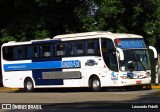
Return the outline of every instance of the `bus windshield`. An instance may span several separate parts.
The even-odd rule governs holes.
[[[125,49],[123,50],[124,54],[124,60],[122,64],[121,62],[120,69],[123,65],[125,67],[125,71],[145,71],[150,69],[149,55],[147,49],[131,49],[127,50],[129,49]]]

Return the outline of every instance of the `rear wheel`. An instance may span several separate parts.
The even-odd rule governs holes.
[[[89,84],[90,87],[92,91],[97,92],[101,91],[102,87],[101,89],[101,83],[98,77],[94,76],[94,77],[90,79]]]
[[[36,89],[34,89],[34,85],[32,79],[29,78],[25,80],[24,84],[24,88],[26,92],[32,92]]]

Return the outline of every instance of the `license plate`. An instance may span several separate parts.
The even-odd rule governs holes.
[[[141,84],[141,81],[139,80],[135,82],[137,83],[135,84]]]

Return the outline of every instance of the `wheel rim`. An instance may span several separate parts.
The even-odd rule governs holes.
[[[94,80],[93,83],[93,88],[97,89],[98,88],[100,87],[100,82],[98,80]]]
[[[33,86],[32,83],[33,82],[27,82],[27,89],[30,90],[31,90]]]

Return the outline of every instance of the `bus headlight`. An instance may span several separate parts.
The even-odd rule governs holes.
[[[127,79],[127,76],[119,76],[123,79]]]
[[[146,73],[146,78],[147,78],[151,77],[151,73],[149,72]]]

